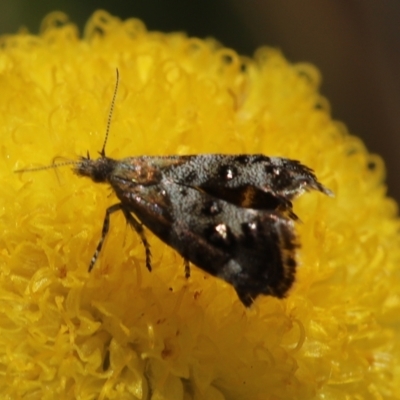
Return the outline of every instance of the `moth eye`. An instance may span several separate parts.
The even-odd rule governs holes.
[[[221,166],[218,171],[219,174],[222,179],[227,180],[231,180],[236,177],[238,172],[236,167],[230,166],[228,166],[224,165],[226,166]]]
[[[221,211],[220,207],[217,202],[213,201],[208,201],[204,206],[202,210],[203,214],[210,216],[214,216],[218,215]]]

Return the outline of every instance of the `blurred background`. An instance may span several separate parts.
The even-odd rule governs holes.
[[[321,91],[330,101],[333,117],[344,122],[351,133],[361,137],[371,152],[380,154],[385,160],[387,169],[388,194],[400,201],[400,182],[396,174],[400,169],[400,0],[284,0],[95,0],[0,0],[0,34],[16,32],[20,27],[25,27],[33,33],[37,33],[42,19],[47,13],[57,10],[65,12],[81,31],[86,21],[95,10],[101,8],[123,19],[137,17],[143,20],[149,29],[167,32],[184,30],[188,35],[200,37],[213,36],[226,46],[242,54],[252,55],[258,46],[265,45],[278,47],[291,62],[311,62],[319,68],[323,77]]]

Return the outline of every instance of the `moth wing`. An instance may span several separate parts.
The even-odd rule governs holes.
[[[294,282],[296,267],[296,254],[295,250],[299,247],[296,238],[292,221],[277,214],[264,213],[252,223],[243,226],[243,234],[238,236],[234,254],[230,261],[224,267],[218,276],[231,283],[234,287],[240,299],[246,306],[250,306],[254,299],[261,294],[274,296],[280,298],[284,297]]]
[[[295,250],[298,246],[295,237],[293,221],[279,212],[262,211],[240,207],[195,189],[174,184],[170,184],[167,190],[170,198],[174,216],[169,238],[165,241],[174,248],[185,258],[202,269],[213,275],[217,276],[234,286],[241,300],[248,307],[256,297],[261,294],[283,297],[294,281],[296,263],[295,258]]]
[[[296,160],[260,155],[235,155],[208,154],[204,155],[186,156],[183,162],[167,169],[166,173],[171,180],[183,186],[189,186],[240,207],[271,211],[276,210],[282,211],[287,210],[291,213],[292,205],[291,200],[308,190],[317,190],[326,194],[331,195],[330,191],[320,184],[312,170]]]

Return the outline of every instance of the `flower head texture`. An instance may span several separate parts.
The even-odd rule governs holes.
[[[2,399],[137,399],[165,400],[250,399],[400,399],[400,235],[396,204],[385,196],[383,161],[368,153],[361,141],[348,133],[343,125],[331,119],[328,102],[319,94],[319,72],[309,64],[290,64],[277,49],[260,48],[252,59],[243,57],[212,40],[191,39],[180,33],[149,32],[138,19],[122,21],[100,10],[88,22],[82,37],[62,13],[53,13],[45,19],[39,36],[22,33],[1,38],[0,63],[1,152],[0,157],[0,391]],[[96,159],[104,140],[117,67],[121,77],[105,152],[116,160],[131,156],[222,153],[233,154],[262,154],[298,160],[314,170],[318,179],[336,195],[332,198],[313,191],[294,201],[294,210],[301,220],[294,223],[298,239],[296,280],[285,299],[260,295],[250,308],[245,308],[230,285],[192,265],[190,279],[185,279],[183,258],[151,233],[145,232],[152,249],[152,273],[146,269],[144,248],[137,234],[127,226],[122,213],[113,214],[105,243],[91,274],[87,268],[99,241],[106,208],[118,202],[110,188],[73,174],[68,166],[18,173],[14,171],[76,160],[88,152]]]

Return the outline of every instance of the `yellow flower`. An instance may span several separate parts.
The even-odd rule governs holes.
[[[385,197],[384,168],[381,159],[368,153],[360,140],[348,134],[344,126],[331,119],[327,102],[318,92],[319,74],[310,64],[290,65],[278,51],[262,47],[252,59],[244,58],[212,41],[189,38],[182,34],[149,33],[140,21],[133,19],[123,22],[99,10],[92,16],[80,40],[75,27],[59,12],[46,17],[40,36],[21,34],[3,37],[0,58],[1,199],[0,208],[0,392],[3,399],[314,399],[400,399],[400,239],[396,203]],[[297,159],[314,169],[320,181],[336,193],[334,198],[311,192],[296,200],[294,207],[303,222],[295,224],[300,243],[296,281],[285,300],[261,295],[250,309],[245,309],[231,286],[193,266],[191,279],[184,279],[183,262],[177,253],[150,234],[153,270],[150,274],[144,266],[144,250],[137,235],[128,228],[121,214],[112,215],[110,233],[92,273],[86,271],[101,234],[105,209],[117,201],[108,188],[72,174],[67,168],[14,174],[15,169],[52,164],[52,160],[75,159],[89,150],[92,155],[101,150],[117,67],[121,77],[106,153],[115,159],[138,155],[209,153],[261,153]]]

